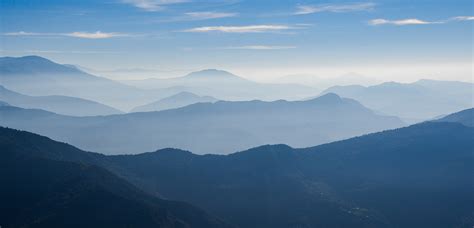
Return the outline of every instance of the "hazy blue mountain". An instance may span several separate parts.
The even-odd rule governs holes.
[[[0,106],[10,106],[10,104],[6,103],[8,102],[0,101]]]
[[[0,192],[0,219],[2,227],[168,227],[227,227],[228,225],[203,211],[185,203],[162,200],[144,193],[121,178],[102,168],[89,164],[62,161],[52,157],[44,156],[44,150],[51,155],[55,153],[61,156],[67,156],[70,151],[78,150],[56,143],[49,143],[53,147],[42,147],[42,142],[49,140],[39,136],[4,128],[0,128],[0,181],[2,185]],[[77,153],[90,157],[95,155],[79,151]],[[53,151],[57,148],[62,148],[66,151]]]
[[[400,117],[405,120],[413,122],[427,120],[443,114],[474,107],[474,84],[463,82],[437,81],[431,80],[421,80],[416,82],[407,84],[401,83],[389,82],[367,87],[361,86],[337,86],[327,89],[323,93],[335,93],[341,96],[356,99],[369,108],[391,115],[395,115]]]
[[[60,114],[75,116],[82,116],[105,115],[118,114],[123,112],[108,106],[92,101],[79,98],[64,96],[53,95],[51,96],[30,96],[21,94],[10,90],[0,85],[0,100],[7,102],[11,105],[24,108],[31,108],[42,109]]]
[[[463,124],[467,126],[474,127],[474,108],[470,108],[472,109],[467,109],[459,112],[448,115],[440,119],[439,119],[435,121],[442,122],[455,122]]]
[[[158,98],[172,95],[172,91],[165,91],[143,90],[108,79],[92,75],[84,72],[75,67],[59,64],[38,56],[27,56],[23,57],[0,57],[0,84],[12,90],[26,95],[35,96],[63,95],[97,101],[104,104],[124,110],[128,110],[139,104],[150,102]]]
[[[272,102],[254,101],[236,102],[220,101],[213,103],[198,103],[181,108],[157,112],[135,113],[108,116],[90,117],[72,117],[54,114],[39,110],[29,110],[12,107],[0,107],[0,125],[29,131],[48,136],[56,140],[67,142],[86,150],[103,152],[108,154],[119,153],[135,153],[139,151],[152,151],[157,149],[170,147],[190,150],[197,153],[212,153],[225,154],[265,144],[285,143],[297,147],[305,147],[333,141],[382,130],[400,127],[405,124],[395,117],[377,115],[354,100],[342,98],[334,94],[328,94],[311,100],[293,102],[281,100]]]
[[[131,110],[131,112],[141,112],[158,111],[183,107],[188,105],[197,103],[214,102],[219,100],[215,98],[210,96],[199,96],[195,94],[187,92],[182,92],[162,99],[142,106],[139,106]]]
[[[281,84],[259,83],[245,79],[225,71],[213,69],[209,69],[190,73],[190,74],[180,77],[164,79],[154,79],[136,80],[122,81],[124,83],[145,89],[158,89],[178,87],[186,88],[186,91],[198,94],[204,94],[226,100],[250,100],[254,99],[265,100],[288,99],[292,100],[299,99],[316,94],[317,90],[307,86],[291,84]]]
[[[187,75],[182,77],[181,79],[191,79],[193,80],[206,79],[229,80],[245,80],[237,76],[226,71],[214,69],[208,69],[200,71],[192,72]]]
[[[446,123],[428,122],[399,129],[386,131],[305,149],[294,149],[285,145],[263,146],[228,155],[198,155],[175,149],[166,149],[155,152],[136,155],[104,156],[99,154],[84,152],[65,144],[56,142],[35,134],[0,128],[0,145],[2,152],[13,151],[57,161],[73,161],[101,166],[126,179],[143,190],[173,200],[185,201],[202,208],[242,227],[473,227],[472,217],[474,210],[474,156],[473,152],[474,129],[458,123]]]
[[[333,86],[338,86],[361,85],[366,85],[364,86],[372,85],[380,83],[380,82],[373,78],[368,77],[355,73],[348,73],[335,77],[325,78],[314,75],[308,74],[300,74],[288,75],[272,80],[273,82],[277,83],[298,84],[312,87],[322,91],[329,88]]]

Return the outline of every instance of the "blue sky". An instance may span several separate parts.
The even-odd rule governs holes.
[[[179,75],[189,71],[210,68],[226,69],[252,79],[261,80],[291,74],[312,74],[329,77],[349,72],[355,72],[385,80],[411,81],[420,78],[429,78],[461,80],[472,80],[473,52],[473,2],[468,0],[444,1],[439,0],[397,1],[393,0],[375,1],[347,1],[233,0],[83,0],[79,1],[41,0],[2,0],[0,17],[1,49],[3,56],[41,55],[63,63],[72,63],[88,68],[110,72],[122,69],[140,69],[153,71],[151,75],[159,77]]]

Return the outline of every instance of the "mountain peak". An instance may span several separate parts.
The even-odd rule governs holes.
[[[184,77],[191,78],[238,78],[238,76],[226,71],[214,69],[207,69],[203,70],[190,73]]]
[[[183,92],[180,92],[176,94],[169,97],[167,98],[198,98],[199,96],[193,93],[185,91],[181,91]]]
[[[21,74],[25,75],[38,74],[48,74],[57,73],[55,74],[64,73],[69,73],[67,74],[76,73],[82,73],[79,70],[56,63],[48,59],[34,55],[29,56],[17,57],[6,57],[0,58],[0,72],[7,74]]]
[[[4,96],[7,95],[21,95],[18,93],[8,89],[2,85],[0,85],[0,93],[1,93],[0,95]]]
[[[44,58],[40,56],[34,55],[27,55],[29,56],[13,57],[5,57],[1,58],[1,60],[6,61],[17,61],[26,62],[43,63],[53,63],[51,60]]]
[[[342,98],[338,95],[335,93],[330,92],[315,98],[314,98],[309,101],[314,101],[326,103],[338,103],[342,101]]]

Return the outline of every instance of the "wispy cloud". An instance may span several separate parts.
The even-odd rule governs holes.
[[[111,51],[106,51],[88,50],[2,50],[3,52],[10,53],[20,53],[39,54],[119,54],[123,52]]]
[[[276,50],[293,49],[297,47],[295,46],[278,46],[260,45],[250,45],[246,46],[237,46],[225,47],[221,49],[227,49],[244,50]]]
[[[216,26],[198,27],[185,30],[183,31],[186,32],[193,32],[197,33],[212,32],[235,33],[256,33],[271,32],[275,32],[294,29],[298,29],[299,27],[290,26],[286,25],[250,25],[246,26]]]
[[[426,21],[414,18],[409,18],[411,19],[394,20],[378,19],[371,20],[369,21],[369,25],[382,25],[389,24],[401,26],[406,25],[417,25],[436,24],[442,23],[444,22],[440,22]]]
[[[28,32],[21,31],[17,32],[11,32],[3,33],[3,35],[8,36],[57,36],[61,36],[78,38],[87,39],[104,39],[118,37],[130,36],[129,34],[110,32],[112,33],[105,33],[100,31],[92,32],[93,33],[87,32],[82,32],[60,33],[46,33]]]
[[[64,35],[72,37],[88,39],[104,39],[108,38],[119,37],[128,36],[127,34],[115,33],[105,33],[98,31],[94,33],[82,32],[75,32],[64,34]]]
[[[122,3],[128,4],[146,11],[153,12],[159,11],[163,10],[166,5],[170,5],[175,4],[190,2],[190,0],[122,0]]]
[[[405,25],[417,25],[438,24],[444,24],[457,21],[474,21],[474,16],[455,16],[457,17],[452,17],[448,19],[437,21],[428,21],[415,18],[404,19],[398,20],[376,19],[371,20],[367,23],[370,25],[375,25],[373,26],[380,25],[387,25],[385,24],[402,26]]]
[[[472,21],[474,20],[474,16],[459,16],[451,18],[451,20],[460,21]]]
[[[367,11],[372,10],[374,9],[376,4],[371,2],[367,2],[365,3],[341,4],[335,4],[313,5],[301,5],[297,6],[297,11],[293,14],[298,15],[312,14],[315,13],[326,12],[341,13],[359,11]]]
[[[221,12],[187,12],[189,13],[185,13],[185,14],[189,19],[200,20],[212,19],[223,18],[234,17],[238,15],[237,13]]]
[[[28,32],[20,31],[18,32],[8,32],[3,34],[3,35],[10,36],[34,36],[43,35],[47,33],[38,33]]]

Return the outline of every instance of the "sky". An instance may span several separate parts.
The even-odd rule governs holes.
[[[154,77],[174,77],[198,70],[212,68],[227,70],[244,77],[258,81],[270,80],[287,75],[306,74],[329,78],[348,73],[355,73],[385,81],[415,81],[421,78],[473,81],[474,8],[472,0],[398,0],[358,1],[260,0],[86,0],[0,0],[0,56],[39,55],[61,63],[74,64],[107,77],[118,79],[136,79]]]

